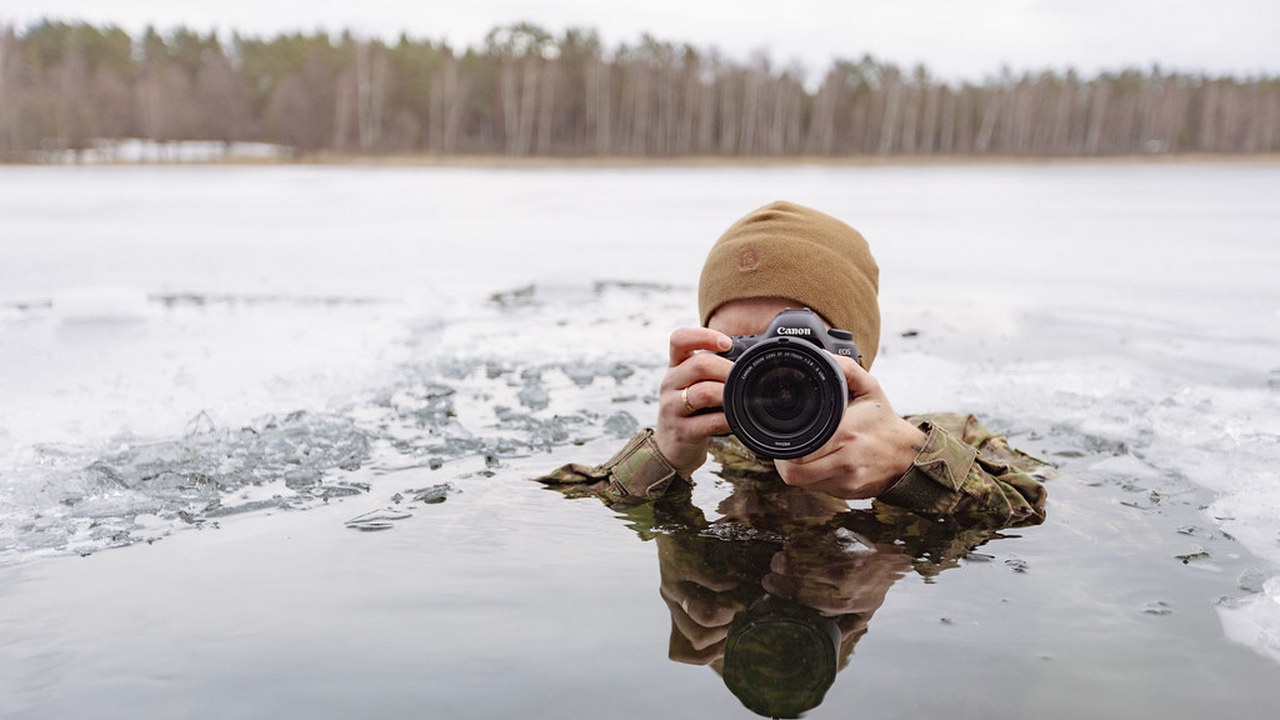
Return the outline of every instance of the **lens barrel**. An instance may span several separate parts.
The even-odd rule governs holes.
[[[724,406],[730,428],[738,439],[758,456],[777,459],[789,459],[807,455],[825,444],[836,431],[847,404],[848,391],[844,373],[831,354],[810,342],[786,337],[774,337],[751,346],[737,358],[726,380]]]

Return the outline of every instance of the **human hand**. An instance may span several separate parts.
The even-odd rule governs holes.
[[[867,371],[847,357],[835,356],[844,371],[850,394],[850,400],[840,424],[832,438],[815,452],[801,458],[775,461],[776,471],[785,483],[847,499],[860,499],[878,496],[894,484],[909,468],[927,439],[925,433],[895,413],[878,382]]]
[[[721,408],[723,404],[723,384],[733,363],[713,353],[728,351],[733,345],[728,335],[706,328],[679,328],[670,336],[670,357],[669,368],[660,385],[659,398],[659,412],[654,434],[654,439],[660,451],[676,470],[686,477],[706,461],[710,437],[729,433],[729,427],[723,411],[699,413],[708,408]]]
[[[706,664],[720,657],[733,619],[744,607],[732,594],[742,583],[741,568],[725,567],[707,561],[706,544],[722,541],[695,537],[660,535],[656,539],[661,580],[660,594],[670,610],[673,631],[669,651],[672,660],[690,664]]]

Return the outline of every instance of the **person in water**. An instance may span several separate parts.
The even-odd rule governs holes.
[[[830,215],[793,203],[777,202],[748,213],[714,242],[703,267],[697,295],[702,326],[676,329],[670,336],[669,365],[660,387],[656,424],[632,437],[611,459],[597,466],[569,464],[537,479],[572,497],[597,495],[616,508],[634,531],[657,545],[662,597],[671,614],[670,660],[712,667],[747,708],[766,717],[797,717],[820,704],[894,583],[913,569],[926,578],[952,567],[1004,527],[1038,524],[1045,519],[1044,464],[1015,450],[971,416],[951,413],[899,417],[870,371],[879,346],[878,268],[862,235]],[[761,334],[771,328],[791,336],[797,327],[777,324],[780,312],[799,308],[818,314],[814,334],[834,327],[848,344],[848,355],[831,354],[849,395],[842,414],[832,416],[833,431],[793,454],[752,451],[759,444],[735,435],[725,408],[726,385],[736,361],[751,364],[741,345],[762,343]],[[693,476],[711,454],[720,465],[714,472],[730,489],[711,520],[691,501]],[[873,498],[871,508],[852,509],[846,500]]]
[[[956,517],[993,527],[1039,524],[1045,518],[1046,490],[1037,477],[1045,465],[1010,448],[1003,437],[986,429],[971,415],[944,413],[900,417],[870,371],[879,346],[878,268],[865,238],[851,226],[823,212],[782,200],[754,210],[730,226],[710,248],[698,285],[699,327],[677,328],[670,336],[668,368],[659,388],[659,408],[656,424],[631,438],[611,459],[597,466],[568,464],[538,480],[583,494],[598,495],[610,503],[635,504],[657,500],[677,486],[687,485],[711,453],[725,467],[765,468],[784,484],[842,499],[867,499],[921,514]],[[759,456],[734,437],[724,409],[725,383],[735,362],[721,355],[734,348],[734,337],[763,334],[782,310],[799,308],[813,310],[826,328],[842,329],[858,350],[860,359],[833,354],[848,389],[847,405],[828,441],[805,456],[784,459]]]

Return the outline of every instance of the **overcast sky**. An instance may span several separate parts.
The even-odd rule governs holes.
[[[569,27],[596,28],[609,48],[650,33],[661,40],[719,49],[729,58],[744,60],[765,49],[777,65],[799,61],[811,74],[826,69],[834,58],[856,59],[866,53],[908,68],[920,62],[942,78],[979,80],[1006,65],[1015,71],[1074,68],[1086,74],[1158,63],[1165,69],[1243,76],[1280,73],[1280,0],[777,0],[767,3],[741,0],[409,0],[0,0],[0,20],[21,26],[41,17],[117,24],[133,33],[151,24],[163,31],[178,25],[264,36],[283,31],[352,30],[362,35],[395,38],[402,30],[417,38],[448,40],[457,47],[477,45],[494,25],[529,20],[557,34]]]

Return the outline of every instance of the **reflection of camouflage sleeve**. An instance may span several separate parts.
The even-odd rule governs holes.
[[[1045,490],[1032,474],[1046,465],[1009,447],[1004,437],[985,429],[972,415],[938,414],[908,417],[929,435],[910,470],[877,500],[913,511],[958,517],[990,526],[1038,524],[1044,520]],[[595,495],[613,503],[631,504],[657,499],[680,477],[654,444],[651,429],[634,436],[610,461],[594,467],[576,464],[566,465],[537,480],[575,496]],[[762,463],[731,439],[717,439],[711,450],[726,469],[733,472],[770,471],[772,466]]]
[[[1043,473],[1045,464],[1009,447],[1004,437],[987,430],[972,415],[932,414],[907,418],[927,433],[928,438],[907,473],[877,500],[915,511],[980,519],[992,525],[1017,525],[1038,524],[1044,520],[1046,491],[1032,473]]]

